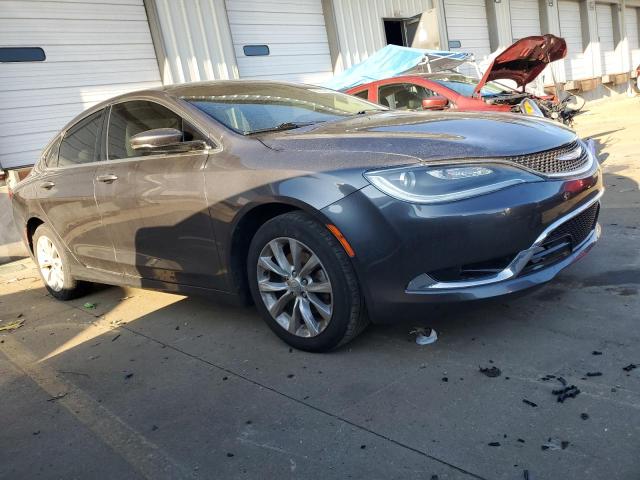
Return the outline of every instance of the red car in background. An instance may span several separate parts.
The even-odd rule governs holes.
[[[348,93],[391,108],[408,110],[429,109],[441,110],[449,108],[464,111],[487,111],[516,112],[554,118],[559,118],[553,115],[557,102],[554,96],[536,96],[525,91],[525,87],[537,77],[550,62],[566,57],[567,49],[564,39],[550,35],[544,35],[524,38],[516,42],[498,55],[489,66],[480,80],[454,71],[442,71],[434,73],[413,73],[359,85],[347,90]],[[500,84],[496,80],[512,80],[520,90]]]

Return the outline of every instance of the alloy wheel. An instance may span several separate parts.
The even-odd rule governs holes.
[[[57,292],[61,291],[64,286],[64,272],[61,258],[56,247],[48,237],[43,235],[38,239],[36,247],[36,256],[39,268],[43,278],[47,285],[52,289]]]
[[[280,326],[290,333],[302,337],[315,337],[326,329],[331,319],[333,310],[333,295],[331,283],[326,270],[313,250],[300,241],[287,237],[280,237],[272,240],[264,246],[259,256],[257,268],[257,283],[262,300],[270,314]]]

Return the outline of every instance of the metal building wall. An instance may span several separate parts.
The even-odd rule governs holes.
[[[337,56],[334,67],[334,72],[339,72],[364,60],[387,44],[384,29],[383,18],[408,18],[419,14],[433,7],[432,0],[332,0],[338,44]]]
[[[221,79],[238,79],[239,74],[224,0],[145,0],[151,25],[164,84],[180,83]]]

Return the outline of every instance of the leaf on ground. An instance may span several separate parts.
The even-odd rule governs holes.
[[[95,309],[97,305],[97,304],[89,302],[88,302],[83,305],[83,307],[86,309]]]
[[[4,324],[0,323],[0,331],[6,331],[11,332],[23,326],[25,321],[22,319],[14,321]]]

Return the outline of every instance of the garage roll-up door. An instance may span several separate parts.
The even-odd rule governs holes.
[[[538,0],[510,0],[510,6],[511,20],[512,36],[514,41],[528,36],[541,35],[539,7]]]
[[[74,116],[95,103],[124,92],[160,85],[159,73],[144,6],[142,0],[120,0],[118,5],[111,1],[88,0],[74,2],[20,1],[0,1],[0,47],[40,47],[45,51],[46,61],[6,63],[0,65],[0,163],[4,168],[30,165],[35,162],[42,148],[62,126]]]
[[[588,63],[585,59],[583,45],[583,40],[580,16],[580,6],[577,1],[565,0],[560,0],[558,3],[560,30],[561,36],[566,40],[568,52],[564,62],[566,80],[575,80],[589,78],[591,74],[590,68]]]
[[[621,57],[616,51],[616,47],[614,42],[613,21],[613,13],[611,4],[596,4],[597,31],[599,39],[601,59],[602,74],[607,74],[618,73],[622,71],[620,63]]]
[[[261,0],[226,0],[227,11],[240,77],[281,80],[316,84],[331,78],[333,70],[330,56],[321,0],[299,0],[288,2]]]
[[[625,10],[625,23],[627,36],[629,44],[629,48],[631,55],[631,69],[637,68],[640,64],[640,45],[639,24],[640,18],[638,14],[640,9],[635,7],[627,7]]]
[[[477,61],[482,60],[491,53],[485,2],[484,0],[444,0],[444,7],[447,29],[447,34],[450,42],[455,41],[460,41],[460,48],[451,48],[451,50],[456,50],[473,53]]]

